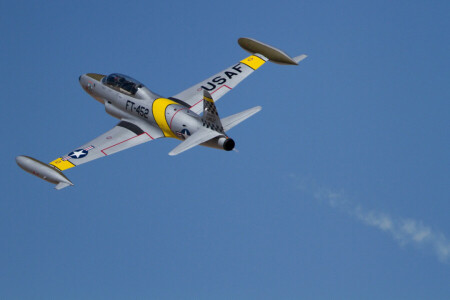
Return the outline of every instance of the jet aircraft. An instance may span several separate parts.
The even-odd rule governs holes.
[[[22,169],[55,185],[58,190],[74,184],[61,172],[101,157],[107,156],[152,140],[166,137],[173,138],[183,141],[168,154],[177,155],[195,146],[200,145],[228,151],[234,149],[235,143],[227,134],[230,129],[261,110],[260,105],[236,114],[220,119],[215,102],[235,87],[244,79],[268,61],[286,65],[296,65],[307,56],[303,54],[292,58],[281,50],[251,38],[239,38],[238,43],[244,49],[252,54],[248,57],[199,83],[171,97],[165,98],[153,92],[138,81],[128,76],[117,73],[107,75],[88,73],[80,76],[79,81],[83,89],[96,100],[105,106],[106,112],[121,121],[114,127],[100,136],[60,157],[47,164],[28,156],[21,155],[16,157],[16,162]]]

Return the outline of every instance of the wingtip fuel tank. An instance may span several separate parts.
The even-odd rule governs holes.
[[[248,52],[253,53],[258,53],[264,56],[274,63],[284,65],[298,65],[301,60],[305,59],[308,56],[304,54],[295,57],[291,57],[283,51],[277,48],[259,41],[251,38],[247,38],[243,37],[238,39],[238,42],[241,47]]]
[[[38,160],[28,156],[21,155],[16,157],[16,162],[21,168],[27,172],[36,176],[51,183],[56,184],[55,189],[61,189],[65,187],[73,185],[73,184],[62,172],[58,170],[54,167],[48,164],[46,164]]]

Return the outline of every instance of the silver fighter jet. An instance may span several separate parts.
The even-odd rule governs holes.
[[[90,73],[79,76],[79,81],[84,90],[95,99],[104,105],[107,113],[120,120],[116,126],[102,135],[47,164],[30,157],[21,155],[16,157],[17,164],[26,171],[56,185],[57,190],[74,184],[61,172],[65,170],[82,164],[159,138],[168,137],[183,141],[168,154],[177,155],[195,146],[200,145],[229,151],[234,148],[235,142],[227,135],[227,131],[261,110],[260,106],[255,107],[225,118],[220,119],[215,102],[235,87],[244,79],[268,61],[279,64],[296,65],[307,56],[303,54],[293,58],[277,48],[249,38],[240,38],[238,42],[242,48],[252,54],[248,57],[203,81],[171,97],[166,98],[154,93],[135,79],[118,73],[107,75]]]

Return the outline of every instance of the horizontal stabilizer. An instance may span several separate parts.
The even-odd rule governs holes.
[[[252,116],[261,110],[262,108],[261,106],[257,106],[252,108],[222,119],[222,124],[225,132],[229,130],[243,121]]]
[[[189,137],[170,152],[169,151],[169,155],[173,156],[181,153],[193,147],[208,141],[220,135],[222,135],[222,133],[203,127]]]
[[[245,50],[251,53],[257,53],[262,55],[266,57],[270,61],[274,63],[286,65],[298,65],[298,62],[306,58],[306,55],[301,55],[294,58],[291,57],[283,51],[279,49],[251,38],[239,38],[238,42],[241,47]]]

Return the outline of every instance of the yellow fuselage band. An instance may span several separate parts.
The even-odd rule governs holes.
[[[177,103],[171,100],[164,98],[158,98],[153,102],[152,109],[153,115],[156,122],[160,129],[162,130],[165,137],[171,137],[176,138],[175,134],[172,132],[167,121],[166,114],[166,110],[168,106],[173,104],[177,104]]]

